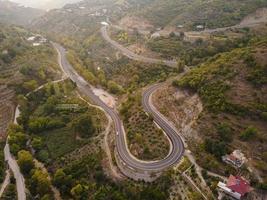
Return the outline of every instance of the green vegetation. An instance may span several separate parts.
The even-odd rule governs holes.
[[[16,181],[14,177],[13,178],[13,174],[11,174],[10,181],[10,183],[5,190],[1,198],[1,200],[13,200],[17,198],[16,182],[14,181]]]
[[[39,169],[35,169],[32,173],[32,175],[29,181],[30,189],[30,190],[34,195],[38,195],[44,198],[46,196],[50,196],[50,198],[52,197],[51,192],[51,183],[48,177],[48,174],[44,173],[43,171]]]
[[[87,138],[91,136],[95,133],[95,128],[93,123],[92,118],[90,115],[86,114],[84,115],[82,115],[78,118],[74,120],[72,125],[75,132],[81,136]]]
[[[14,88],[18,93],[26,93],[34,89],[48,80],[57,77],[58,70],[56,53],[52,47],[48,43],[42,45],[38,47],[33,47],[31,42],[26,40],[31,34],[25,30],[14,26],[2,25],[1,23],[0,38],[0,50],[1,54],[0,57],[0,69],[1,73],[0,78],[0,82]],[[18,71],[18,69],[20,73],[14,73]]]
[[[246,141],[253,138],[254,137],[256,137],[258,132],[256,128],[251,126],[250,126],[241,133],[240,138],[245,141]]]
[[[21,150],[25,149],[26,148],[26,144],[28,139],[28,135],[24,133],[24,132],[21,126],[13,124],[11,124],[8,128],[9,142],[10,148],[13,155],[17,155],[17,153]]]
[[[23,150],[22,150],[18,152],[18,163],[21,170],[24,174],[29,174],[30,171],[34,168],[34,164],[32,154],[31,156],[30,152]]]
[[[246,45],[251,37],[251,33],[244,31],[243,35],[237,38],[226,35],[222,33],[216,33],[212,35],[208,38],[204,40],[200,38],[193,42],[185,41],[183,37],[179,36],[160,37],[150,40],[148,40],[147,44],[148,48],[160,54],[163,58],[167,59],[171,59],[177,57],[179,57],[181,61],[184,61],[186,65],[196,65],[206,60],[206,59],[219,53],[226,52],[238,47]]]
[[[153,118],[146,115],[141,106],[141,96],[140,92],[135,94],[131,94],[126,102],[123,103],[120,112],[123,117],[125,128],[126,128],[128,144],[133,155],[134,155],[140,159],[147,160],[155,160],[163,158],[168,154],[169,150],[169,143],[167,139],[162,130],[159,129],[153,122]]]
[[[0,183],[2,183],[4,179],[5,175],[5,164],[4,151],[1,149],[5,149],[4,148],[5,143],[4,142],[0,142],[0,150],[1,148],[0,155]]]
[[[95,108],[90,107],[78,98],[74,90],[76,85],[69,81],[64,81],[63,83],[49,84],[39,91],[32,94],[26,99],[21,99],[21,114],[18,120],[29,133],[31,133],[31,146],[35,149],[37,158],[45,163],[49,163],[82,146],[88,143],[91,137],[104,130],[104,123],[103,119],[105,119],[104,115]]]
[[[83,159],[70,163],[62,169],[58,169],[55,174],[53,180],[54,183],[60,190],[65,197],[66,198],[70,196],[76,199],[93,199],[97,200],[108,199],[123,199],[148,200],[152,198],[156,200],[164,200],[169,196],[167,191],[171,182],[169,175],[165,175],[153,184],[153,186],[148,184],[140,184],[129,181],[126,181],[114,183],[104,175],[102,168],[100,164],[102,157],[101,153],[95,153],[88,156],[83,157]]]
[[[187,28],[193,29],[197,25],[201,24],[206,26],[208,28],[212,28],[229,26],[234,25],[240,22],[242,18],[251,13],[256,11],[256,9],[267,6],[265,1],[259,0],[245,0],[241,2],[238,0],[226,1],[218,0],[212,1],[190,0],[191,1],[183,0],[157,0],[150,3],[145,6],[140,10],[133,12],[137,16],[143,16],[155,25],[160,27],[165,26],[169,24],[176,25],[183,25]]]
[[[259,69],[265,69],[266,64],[266,60],[262,59],[266,51],[266,38],[261,39],[255,38],[246,46],[241,48],[237,48],[227,53],[221,53],[211,58],[193,69],[179,80],[173,81],[173,86],[180,87],[199,93],[204,106],[204,110],[198,120],[197,128],[201,138],[203,139],[202,144],[198,146],[192,143],[190,144],[197,158],[198,163],[206,169],[211,170],[229,175],[234,169],[227,165],[223,164],[220,157],[231,152],[235,149],[241,149],[247,156],[257,144],[262,148],[267,149],[265,144],[267,138],[265,134],[266,130],[264,114],[266,111],[266,81],[261,81],[266,79],[266,73],[259,73],[253,78],[249,79],[253,73]],[[262,177],[266,179],[266,161],[258,161],[256,156],[263,157],[260,152],[254,151],[254,156],[252,157],[253,163],[260,172]]]

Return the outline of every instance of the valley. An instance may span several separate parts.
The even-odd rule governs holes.
[[[6,149],[0,156],[0,176],[1,188],[0,199],[38,199],[42,200],[51,199],[92,199],[96,200],[113,199],[162,200],[259,199],[263,200],[267,197],[266,156],[266,91],[266,47],[267,27],[265,1],[216,1],[150,0],[143,1],[137,0],[84,0],[73,4],[67,4],[62,8],[39,12],[40,16],[21,13],[16,12],[17,5],[11,4],[9,11],[14,18],[0,16],[0,73],[0,120],[1,148]],[[24,7],[19,6],[23,13],[30,12]],[[6,6],[10,2],[0,2],[0,6]],[[237,189],[245,184],[242,192]]]

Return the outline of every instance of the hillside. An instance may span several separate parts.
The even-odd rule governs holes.
[[[12,0],[12,1],[20,4],[26,6],[30,7],[37,8],[45,10],[49,9],[60,8],[67,4],[79,2],[79,0],[44,0],[40,1],[24,0]]]
[[[198,100],[193,96],[195,92],[199,95],[204,107],[202,112],[196,120],[193,131],[183,133],[189,143],[190,148],[196,156],[198,163],[204,168],[208,170],[223,174],[227,176],[231,173],[237,173],[234,168],[227,166],[221,161],[221,156],[231,152],[236,149],[241,149],[249,160],[247,166],[254,171],[251,175],[245,168],[238,172],[251,179],[254,184],[262,181],[267,183],[266,169],[267,134],[266,118],[267,98],[267,62],[266,58],[267,50],[267,41],[266,37],[251,40],[250,44],[242,48],[237,48],[229,52],[219,54],[200,65],[194,68],[180,79],[173,82],[173,86],[169,85],[167,89],[165,88],[158,92],[157,99],[161,99],[157,103],[158,108],[180,128],[183,117],[186,120],[193,116],[197,110]],[[190,99],[197,103],[189,103]],[[179,108],[182,104],[185,108]],[[185,106],[189,106],[186,111]],[[180,92],[185,90],[188,92]]]
[[[24,94],[44,83],[48,80],[58,76],[58,72],[55,53],[49,44],[45,44],[34,47],[32,43],[34,41],[27,41],[28,37],[32,36],[31,33],[23,29],[11,26],[0,24],[1,28],[0,33],[0,137],[4,137],[6,134],[6,128],[8,124],[12,119],[14,109],[15,97],[16,94]]]
[[[29,24],[32,20],[41,16],[45,12],[42,10],[36,9],[28,7],[21,6],[15,3],[5,0],[0,0],[0,22],[5,23],[20,25],[25,25]]]
[[[167,25],[177,26],[180,25],[187,29],[194,29],[198,25],[203,25],[207,28],[213,28],[229,26],[234,25],[238,23],[247,15],[256,11],[256,9],[267,6],[267,2],[260,0],[246,0],[242,1],[236,0],[229,0],[225,1],[219,0],[210,1],[192,0],[155,0],[145,6],[129,15],[133,16],[137,16],[143,18],[147,20],[156,27],[164,27]]]

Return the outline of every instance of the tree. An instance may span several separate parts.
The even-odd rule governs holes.
[[[25,174],[29,174],[29,172],[33,169],[34,165],[33,158],[31,154],[30,153],[30,152],[23,150],[22,150],[18,152],[18,163],[22,172]]]
[[[94,134],[95,130],[95,127],[93,122],[91,116],[87,114],[84,114],[82,115],[72,123],[72,126],[75,132],[79,134],[83,137],[89,137]]]
[[[39,195],[43,196],[47,194],[50,193],[51,189],[51,183],[49,179],[48,178],[48,174],[43,172],[39,169],[35,169],[37,170],[34,170],[33,175],[31,177],[31,187],[33,191],[37,194],[41,194]]]
[[[177,68],[179,73],[182,73],[184,71],[185,63],[183,60],[179,59],[177,61]]]
[[[70,191],[71,185],[71,176],[65,174],[64,170],[62,169],[57,169],[56,173],[54,175],[53,180],[53,184],[63,192],[67,193],[68,192]]]
[[[230,126],[228,126],[230,125],[226,123],[222,123],[220,124],[216,127],[217,129],[217,131],[221,139],[226,142],[231,142],[233,140],[232,136],[233,138],[232,130]]]
[[[74,198],[74,199],[78,200],[82,199],[86,199],[86,189],[87,191],[86,187],[85,187],[80,184],[78,184],[71,189],[71,194]]]
[[[31,81],[24,82],[23,87],[24,88],[28,91],[32,91],[38,87],[38,85],[36,81],[34,80],[29,80]]]
[[[113,81],[108,81],[108,88],[111,93],[115,94],[119,94],[123,92],[123,88],[119,85]]]
[[[41,138],[40,137],[37,137],[33,138],[33,139],[31,143],[32,147],[36,150],[38,151],[42,149],[43,145],[43,142]]]

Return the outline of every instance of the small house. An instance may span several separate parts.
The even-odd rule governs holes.
[[[219,190],[233,198],[239,200],[246,196],[251,190],[250,183],[243,178],[239,176],[235,176],[231,175],[230,176],[227,181],[227,183],[219,182],[217,186],[219,189]]]
[[[236,168],[238,168],[242,167],[242,166],[246,161],[247,160],[243,153],[242,154],[241,150],[236,150],[234,151],[229,155],[222,156],[222,160],[226,163],[231,165]]]

